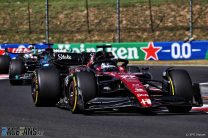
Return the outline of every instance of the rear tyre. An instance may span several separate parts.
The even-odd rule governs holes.
[[[56,69],[40,68],[42,69],[35,70],[34,74],[32,78],[32,86],[31,84],[32,90],[32,95],[33,101],[35,105],[36,106],[40,107],[41,106],[55,106],[55,105],[58,101],[60,97],[61,89],[59,74],[58,70]]]
[[[72,79],[70,80],[68,94],[69,105],[71,108],[71,112],[74,113],[79,113],[83,112],[85,108],[85,104],[90,100],[94,98],[96,95],[96,80],[94,74],[90,72],[77,72],[79,73],[75,73]]]
[[[9,73],[9,69],[10,61],[11,60],[10,56],[6,55],[1,55],[0,58],[0,74],[8,74]]]
[[[180,69],[182,70],[176,69],[178,70],[173,70],[169,72],[169,76],[168,78],[170,82],[170,95],[175,96],[184,100],[187,104],[186,106],[173,106],[175,105],[169,106],[167,107],[169,111],[169,112],[174,113],[185,113],[189,112],[192,108],[193,98],[194,93],[192,85],[192,82],[190,77],[187,71]]]
[[[17,77],[23,74],[26,72],[25,66],[23,60],[17,59],[12,59],[10,63],[9,72],[9,74],[10,84],[15,85],[19,84],[23,81],[21,80],[20,80],[17,78],[16,79],[16,75]]]

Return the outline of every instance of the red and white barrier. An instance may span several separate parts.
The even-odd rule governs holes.
[[[192,110],[194,111],[198,111],[207,112],[208,114],[208,104],[205,104],[201,107],[193,107]]]
[[[0,80],[8,79],[9,77],[9,75],[7,74],[0,74]]]

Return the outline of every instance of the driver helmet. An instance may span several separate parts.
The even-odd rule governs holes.
[[[43,52],[43,56],[53,56],[53,49],[51,48],[46,48]]]
[[[106,63],[101,63],[96,67],[96,71],[107,72],[114,72],[118,71],[118,68],[113,64],[108,62]]]
[[[52,54],[53,52],[53,48],[46,48],[45,51],[47,54]]]
[[[33,45],[29,45],[28,48],[29,50],[33,50],[34,48],[34,46]]]

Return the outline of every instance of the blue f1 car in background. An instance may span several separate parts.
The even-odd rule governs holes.
[[[37,50],[34,45],[31,45],[25,52],[15,53],[18,56],[14,59],[11,59],[9,69],[9,79],[11,84],[13,85],[26,83],[30,83],[31,81],[32,73],[35,69],[43,67],[48,66],[53,53],[53,49],[49,47],[44,50]],[[7,53],[13,53],[7,49],[6,50]]]
[[[28,48],[32,45],[30,44],[0,44],[0,74],[8,74],[9,72],[9,68],[11,59],[14,59],[20,55],[16,53],[24,53],[28,52]],[[48,46],[48,44],[40,43],[38,44],[31,44],[37,49],[41,49],[43,50],[47,48]],[[9,48],[10,53],[4,50],[8,50]]]

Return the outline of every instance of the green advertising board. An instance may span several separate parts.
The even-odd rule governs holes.
[[[142,47],[146,47],[148,44],[148,42],[142,42],[138,43],[138,42],[136,43],[109,43],[107,44],[112,45],[112,48],[108,48],[107,50],[108,52],[112,52],[115,57],[117,58],[133,60],[144,60],[145,54],[140,48]],[[94,52],[99,51],[102,49],[97,49],[96,46],[104,44],[105,43],[72,43],[70,44],[54,44],[53,47],[55,49],[58,51],[62,51],[64,52],[67,50],[77,53],[84,52]]]

